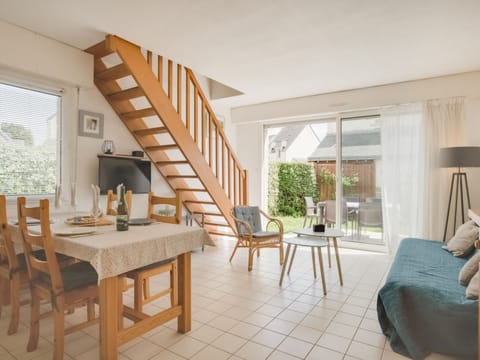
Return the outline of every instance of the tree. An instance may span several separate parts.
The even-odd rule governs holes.
[[[22,125],[11,123],[4,123],[3,121],[0,125],[0,130],[8,135],[11,139],[16,140],[23,140],[26,146],[33,146],[33,136],[30,129],[26,128]]]

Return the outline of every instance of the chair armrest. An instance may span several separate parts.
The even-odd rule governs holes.
[[[268,221],[266,227],[267,231],[268,230],[268,226],[272,223],[277,225],[278,229],[278,233],[279,232],[283,234],[283,224],[281,220],[270,216],[266,213],[264,211],[260,210],[260,212]]]

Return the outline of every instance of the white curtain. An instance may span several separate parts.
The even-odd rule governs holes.
[[[424,120],[426,153],[430,155],[426,157],[426,168],[430,170],[426,172],[424,198],[425,226],[423,235],[427,238],[434,239],[442,239],[445,224],[451,173],[457,169],[443,169],[438,167],[439,149],[443,147],[458,146],[466,145],[463,140],[465,115],[464,106],[464,98],[450,98],[452,99],[433,100],[427,101],[425,105]],[[447,240],[451,237],[453,230],[453,222],[450,220],[451,226],[447,233]]]
[[[464,98],[451,98],[453,99],[431,100],[423,103],[400,105],[385,109],[382,113],[382,161],[384,232],[384,238],[391,252],[395,252],[400,240],[405,237],[417,237],[438,240],[442,239],[448,197],[449,174],[447,170],[438,168],[438,160],[439,148],[447,146],[462,145],[461,138],[464,116]]]
[[[422,139],[423,135],[422,124],[422,104],[406,104],[385,109],[382,113],[382,127],[381,131],[382,145],[383,210],[384,238],[391,252],[395,252],[401,238],[409,236],[420,236],[423,231],[423,198],[422,194],[425,165],[424,161]]]

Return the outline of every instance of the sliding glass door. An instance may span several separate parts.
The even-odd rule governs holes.
[[[341,146],[342,198],[337,200],[337,205],[341,208],[342,219],[341,226],[347,235],[343,240],[368,244],[383,245],[382,187],[382,165],[380,116],[369,116],[363,117],[341,118]]]

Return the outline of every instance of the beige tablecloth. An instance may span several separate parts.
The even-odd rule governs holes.
[[[164,223],[156,223],[148,226],[130,226],[128,231],[117,232],[114,226],[105,226],[97,227],[94,233],[77,237],[55,235],[55,251],[89,262],[95,268],[98,274],[99,280],[118,275],[149,264],[182,254],[205,245],[215,245],[204,228]],[[51,232],[55,232],[54,225]]]

